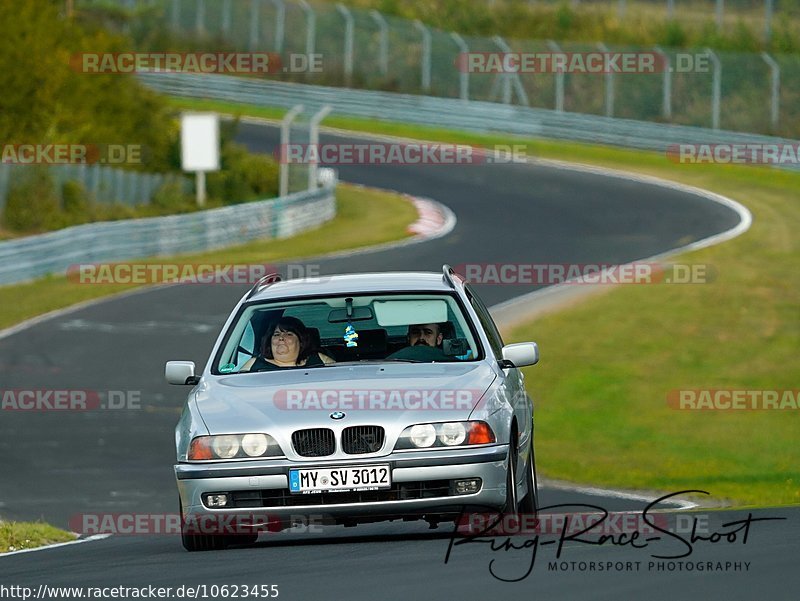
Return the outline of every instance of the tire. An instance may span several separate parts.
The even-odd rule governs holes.
[[[182,532],[181,537],[182,543],[185,549],[190,552],[203,551],[220,550],[224,549],[227,543],[226,540],[227,537],[219,535],[203,535],[187,534]]]
[[[520,501],[519,508],[520,513],[537,516],[539,507],[538,484],[538,480],[536,475],[535,460],[533,441],[533,437],[531,437],[529,459],[526,464],[525,469],[525,476],[527,487],[527,492],[525,497]]]
[[[506,515],[516,515],[519,511],[519,501],[517,497],[516,486],[516,466],[518,458],[517,455],[518,453],[516,445],[514,442],[517,438],[517,433],[513,430],[509,444],[509,465],[507,471],[507,492],[506,501],[502,513]]]
[[[230,535],[225,537],[227,546],[236,545],[252,545],[257,541],[258,537],[257,532],[252,534],[242,534]]]
[[[187,533],[185,527],[183,517],[182,503],[179,500],[179,514],[181,517],[181,541],[186,551],[191,552],[201,551],[220,550],[225,548],[227,537],[219,535],[213,535],[191,534]]]

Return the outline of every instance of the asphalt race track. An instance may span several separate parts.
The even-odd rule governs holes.
[[[797,598],[800,582],[797,566],[800,515],[796,508],[701,512],[699,533],[714,540],[686,544],[663,532],[659,540],[602,546],[567,540],[556,563],[557,533],[512,538],[510,545],[477,543],[450,546],[448,525],[430,531],[424,522],[324,528],[319,532],[292,531],[263,536],[255,547],[187,554],[175,535],[119,536],[0,558],[0,586],[172,586],[171,599],[178,587],[206,585],[207,598],[221,598],[210,585],[278,585],[281,599],[348,601],[358,599],[584,599]],[[42,519],[65,528],[81,514],[111,513],[162,514],[178,511],[173,472],[173,431],[188,388],[170,387],[163,380],[164,361],[189,358],[201,367],[225,317],[245,289],[240,286],[186,286],[154,288],[65,314],[0,339],[0,380],[2,389],[77,389],[101,391],[133,391],[142,408],[63,413],[3,411],[0,423],[0,515],[5,519]],[[457,215],[458,225],[449,235],[429,242],[366,254],[311,261],[323,273],[399,270],[440,270],[442,263],[618,263],[645,258],[732,228],[740,219],[734,211],[686,192],[617,178],[529,164],[406,166],[340,166],[340,179],[432,198],[448,206]],[[647,502],[613,495],[544,488],[542,504],[590,504],[639,517]],[[243,124],[239,139],[255,150],[270,151],[277,145],[274,128]],[[528,286],[478,286],[487,304],[496,304],[533,290]],[[561,507],[553,512],[583,511],[578,507]],[[786,519],[747,522],[748,517]],[[323,142],[342,140],[323,135]]]

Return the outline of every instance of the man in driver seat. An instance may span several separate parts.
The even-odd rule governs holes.
[[[438,323],[430,323],[426,324],[409,324],[407,337],[409,346],[399,350],[386,357],[390,359],[405,359],[425,362],[430,361],[444,361],[449,360],[442,349],[444,324]]]
[[[428,324],[413,324],[408,327],[408,340],[409,346],[425,346],[441,348],[443,339],[442,324],[436,323]]]

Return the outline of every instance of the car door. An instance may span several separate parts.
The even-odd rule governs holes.
[[[528,440],[532,433],[532,416],[531,407],[524,384],[524,376],[519,368],[504,367],[501,371],[504,377],[503,385],[517,421],[519,429],[519,439],[518,444],[520,461],[527,460]],[[492,352],[498,360],[502,359],[503,340],[487,308],[477,294],[467,285],[465,290],[472,306],[475,311],[482,326],[488,337]],[[522,473],[522,464],[516,473]]]

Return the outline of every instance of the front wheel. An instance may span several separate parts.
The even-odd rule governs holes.
[[[195,534],[188,532],[190,529],[185,522],[182,508],[182,504],[179,500],[179,514],[181,522],[181,540],[184,547],[188,552],[218,550],[225,549],[226,541],[224,536],[216,534]]]
[[[520,502],[519,507],[519,513],[535,516],[538,514],[539,505],[538,488],[538,482],[536,474],[535,459],[533,442],[533,438],[531,435],[529,457],[525,467],[525,475],[527,494]]]
[[[507,492],[506,501],[502,513],[506,515],[516,515],[519,511],[519,501],[516,488],[518,452],[517,447],[515,442],[517,437],[516,433],[512,432],[509,448],[509,465],[507,471]]]

